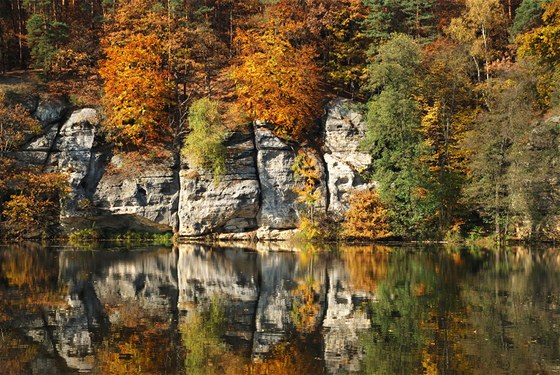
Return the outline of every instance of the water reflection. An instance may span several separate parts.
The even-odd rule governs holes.
[[[130,250],[76,251],[30,245],[0,248],[0,359],[9,374],[90,372],[108,374],[140,373],[193,374],[336,374],[359,373],[376,374],[451,373],[560,373],[560,253],[554,249],[513,248],[502,253],[474,249],[438,248],[415,249],[379,247],[341,248],[324,254],[313,248],[301,253],[267,252],[185,245],[173,249],[151,248]]]

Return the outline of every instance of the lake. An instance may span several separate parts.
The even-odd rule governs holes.
[[[180,245],[173,248],[159,247],[128,248],[108,247],[85,250],[27,244],[0,247],[0,374],[70,374],[80,372],[110,374],[431,374],[560,374],[560,250],[543,246],[534,248],[514,247],[501,251],[451,247],[401,247],[369,246],[326,249],[309,246],[301,252],[264,252],[241,248]]]

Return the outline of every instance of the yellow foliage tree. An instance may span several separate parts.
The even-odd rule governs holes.
[[[10,183],[11,187],[15,192],[4,205],[2,214],[6,220],[3,223],[6,229],[6,233],[12,238],[22,238],[53,235],[54,227],[59,223],[60,207],[60,200],[69,190],[67,176],[62,173],[48,173],[22,172],[14,176]]]
[[[350,207],[345,216],[345,220],[343,224],[343,236],[348,238],[365,239],[380,239],[391,235],[388,220],[388,210],[382,204],[375,189],[354,191],[349,199]]]
[[[105,95],[103,100],[107,111],[108,119],[104,125],[106,131],[110,139],[120,146],[131,143],[136,146],[150,144],[169,138],[170,130],[168,125],[166,109],[171,100],[172,90],[168,73],[162,66],[162,46],[158,38],[154,35],[144,35],[138,34],[130,37],[126,44],[122,45],[114,44],[104,49],[107,57],[99,71],[105,82]]]
[[[539,93],[541,104],[544,107],[550,106],[553,94],[558,91],[560,84],[560,73],[558,68],[560,64],[560,1],[555,1],[545,6],[545,10],[542,17],[543,25],[517,37],[516,41],[519,45],[518,54],[521,57],[529,60],[534,59],[536,63],[533,67],[538,78],[537,89]]]

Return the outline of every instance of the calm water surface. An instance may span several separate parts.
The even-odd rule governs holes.
[[[105,374],[422,374],[560,374],[560,250],[551,248],[514,248],[500,252],[454,248],[394,248],[382,247],[342,248],[325,253],[312,249],[300,253],[278,252],[256,252],[251,250],[183,245],[173,248],[155,248],[86,250],[25,245],[0,247],[0,374],[60,374],[86,372]]]

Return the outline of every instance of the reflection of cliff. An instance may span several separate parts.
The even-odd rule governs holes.
[[[295,334],[308,333],[318,330],[322,332],[325,361],[328,373],[343,371],[358,371],[361,351],[358,338],[360,331],[370,327],[370,322],[361,305],[371,297],[370,293],[351,290],[351,276],[346,269],[346,263],[324,256],[309,257],[291,253],[269,253],[257,254],[232,250],[208,251],[196,246],[182,245],[179,252],[179,304],[182,310],[198,309],[209,304],[213,296],[218,296],[226,311],[225,318],[228,327],[236,326],[238,335],[252,340],[252,357],[258,357],[269,354],[273,347],[280,342],[289,339]],[[226,334],[232,335],[231,327]],[[303,306],[307,303],[313,306]]]
[[[217,298],[224,310],[226,335],[233,339],[237,338],[245,341],[245,347],[252,339],[254,312],[258,298],[258,284],[257,255],[253,253],[231,250],[212,251],[199,246],[189,245],[183,245],[179,248],[178,267],[179,293],[178,304],[180,311],[185,312],[207,308],[213,298]]]
[[[275,345],[298,336],[321,337],[316,349],[322,348],[328,373],[359,371],[360,349],[358,335],[360,331],[369,327],[369,321],[361,306],[363,301],[370,299],[370,292],[353,291],[351,287],[354,276],[346,270],[348,263],[334,256],[320,256],[292,253],[258,253],[233,249],[214,250],[195,245],[182,245],[174,250],[161,249],[145,251],[89,253],[62,252],[59,257],[59,282],[68,287],[68,306],[56,309],[46,316],[45,326],[54,327],[48,332],[42,327],[28,330],[28,334],[38,342],[50,341],[54,343],[49,352],[62,358],[68,367],[84,371],[107,369],[107,358],[112,358],[108,350],[125,350],[111,335],[119,332],[120,337],[130,337],[130,331],[145,335],[150,326],[159,325],[167,332],[166,336],[178,346],[181,341],[176,326],[169,322],[184,322],[217,302],[223,311],[225,340],[238,352],[253,358],[269,356]],[[127,346],[132,359],[141,354],[143,348]],[[119,355],[119,367],[125,364],[128,357]]]
[[[350,372],[359,371],[362,357],[362,351],[359,340],[359,334],[371,327],[371,322],[361,304],[369,300],[371,295],[364,292],[355,292],[350,289],[350,278],[342,262],[334,261],[329,270],[329,282],[327,300],[328,308],[323,322],[324,340],[324,355],[327,371],[332,374],[343,370]]]

